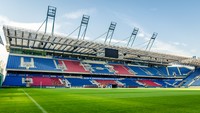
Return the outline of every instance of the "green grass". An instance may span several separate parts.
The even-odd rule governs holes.
[[[24,89],[33,99],[49,113],[200,113],[200,90],[182,89],[43,89],[31,88],[29,89]],[[22,89],[18,88],[11,89],[0,89],[0,113],[43,113],[25,94]]]

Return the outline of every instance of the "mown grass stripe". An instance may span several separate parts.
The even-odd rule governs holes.
[[[27,93],[26,93],[24,89],[23,88],[22,90],[27,97],[42,111],[42,113],[49,113],[40,105]]]

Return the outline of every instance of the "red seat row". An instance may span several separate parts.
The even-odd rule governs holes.
[[[84,73],[91,73],[89,71],[85,70],[85,68],[81,65],[80,61],[65,60],[59,60],[59,62],[58,60],[59,64],[63,64],[63,62],[66,68],[64,71],[67,72],[72,72],[81,73],[79,72]]]
[[[156,83],[150,80],[138,80],[138,81],[146,86],[159,87],[163,86],[161,85]]]
[[[128,68],[122,65],[116,64],[112,64],[113,68],[116,72],[114,73],[121,75],[129,75],[133,76],[134,74],[128,71],[130,70],[126,69]]]
[[[59,79],[60,78],[56,78],[42,77],[31,77],[33,82],[31,85],[32,86],[63,86],[65,85],[61,83]]]

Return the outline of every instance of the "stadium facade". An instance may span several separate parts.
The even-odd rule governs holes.
[[[159,53],[141,50],[134,49],[126,47],[122,47],[98,43],[56,35],[52,36],[51,34],[45,34],[34,31],[8,26],[4,26],[3,28],[6,39],[6,47],[9,54],[7,65],[6,67],[7,75],[2,85],[4,87],[84,87],[88,88],[99,87],[166,87],[182,87],[199,86],[199,76],[200,71],[195,63],[191,62],[191,58],[180,56]],[[195,69],[191,69],[184,66],[172,66],[171,63],[182,64],[190,64],[197,67]]]
[[[110,43],[117,23],[115,22],[111,22],[104,43],[96,43],[98,42],[84,40],[90,16],[83,15],[81,25],[75,30],[72,33],[79,29],[79,33],[77,39],[73,38],[70,38],[70,35],[66,36],[56,35],[54,33],[54,25],[57,7],[49,6],[48,5],[47,16],[45,20],[37,31],[33,31],[9,26],[3,26],[3,29],[6,41],[6,48],[9,53],[9,55],[6,67],[6,77],[0,74],[0,82],[3,87],[87,87],[93,88],[100,87],[173,87],[183,87],[200,86],[200,68],[200,62],[198,59],[181,56],[152,52],[150,50],[158,34],[154,32],[145,50],[141,50],[132,48],[133,43],[139,30],[138,28],[134,28],[133,32],[132,32],[126,47],[115,46]],[[49,19],[53,21],[51,28],[51,34],[47,33]],[[45,22],[45,32],[38,32]],[[178,64],[183,66],[174,66],[171,64]],[[1,38],[0,43],[4,45]],[[195,68],[188,68],[189,65]]]

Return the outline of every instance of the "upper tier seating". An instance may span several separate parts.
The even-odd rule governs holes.
[[[29,57],[24,57],[24,62],[31,62],[31,58]]]
[[[52,71],[61,72],[61,71],[69,73],[89,74],[97,74],[112,75],[131,76],[135,76],[133,75],[140,76],[159,76],[174,77],[182,75],[187,75],[191,70],[187,68],[183,67],[152,67],[132,66],[126,66],[122,64],[117,64],[111,63],[110,66],[106,64],[100,64],[91,62],[87,63],[83,62],[83,65],[80,60],[76,59],[76,60],[59,59],[43,58],[24,56],[9,55],[9,57],[7,65],[7,69],[9,70],[14,69],[21,70],[42,71],[46,71],[50,72]]]
[[[80,73],[90,73],[90,72],[86,70],[83,66],[84,65],[81,65],[80,61],[76,60],[78,61],[74,60],[58,60],[58,62],[60,65],[64,65],[66,69],[63,71],[67,72]]]
[[[3,86],[21,86],[25,87],[27,85],[24,83],[22,83],[22,78],[24,77],[18,76],[6,76],[6,77],[2,85]]]
[[[151,80],[138,80],[138,81],[146,86],[156,87],[160,87],[163,86],[159,84],[154,82]]]
[[[191,70],[185,67],[179,67],[179,69],[181,73],[181,75],[188,75],[191,71]]]
[[[123,75],[135,75],[133,74],[130,72],[129,73],[129,69],[123,65],[117,64],[111,64],[112,67],[113,65],[113,69],[114,69],[116,74]]]
[[[111,72],[108,67],[105,66],[105,64],[96,64],[88,63],[90,66],[92,73],[99,74],[114,74],[114,72]]]
[[[165,67],[158,67],[157,69],[160,71],[163,76],[168,76],[167,68]]]
[[[161,76],[162,74],[157,68],[151,67],[143,67],[143,69],[147,71],[148,74],[149,72],[149,75],[156,76]]]
[[[177,76],[181,75],[179,71],[178,67],[168,67],[169,75],[172,76]]]
[[[83,87],[85,85],[93,85],[90,81],[89,79],[75,78],[66,78],[71,84],[72,87]]]
[[[7,65],[6,69],[27,69],[24,67],[20,67],[21,56],[15,56],[9,55],[7,63]]]
[[[32,57],[20,56],[9,55],[9,57],[7,65],[7,69],[27,69],[25,65],[24,67],[23,64],[24,61],[24,63],[28,63],[33,64],[33,67],[29,67],[28,70],[38,70],[53,71],[61,71],[58,69],[56,69],[56,67],[54,63],[53,59],[41,58]],[[33,62],[31,62],[31,57],[33,60]],[[22,58],[23,60],[23,61],[22,63]]]
[[[53,59],[38,58],[34,58],[34,62],[35,68],[29,68],[32,70],[45,70],[54,71],[58,71],[58,69],[56,69],[56,67],[54,63]]]
[[[130,66],[127,67],[129,68],[133,71],[135,75],[138,75],[147,76],[147,73],[143,71],[145,70],[142,69],[142,67]]]

